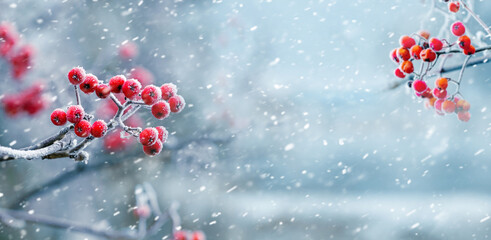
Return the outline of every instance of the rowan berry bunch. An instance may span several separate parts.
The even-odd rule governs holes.
[[[171,113],[179,113],[185,106],[185,102],[183,97],[177,94],[177,88],[174,84],[168,83],[164,84],[160,87],[149,85],[143,88],[140,82],[135,79],[127,79],[122,75],[113,76],[107,83],[99,80],[94,74],[87,74],[83,68],[76,67],[68,72],[68,79],[71,84],[75,86],[75,90],[77,98],[77,105],[69,106],[65,112],[63,109],[55,109],[51,115],[51,120],[54,125],[61,126],[69,122],[73,124],[74,132],[78,137],[85,138],[101,138],[107,135],[108,131],[118,125],[127,133],[126,137],[137,137],[143,146],[143,151],[148,155],[153,156],[160,153],[168,136],[168,132],[164,126],[150,127],[142,130],[140,127],[132,127],[125,125],[124,121],[130,117],[141,107],[150,109],[153,116],[161,120],[167,118]],[[114,114],[113,118],[107,123],[103,120],[98,120],[91,123],[93,116],[86,113],[84,109],[80,104],[78,89],[88,95],[94,93],[99,98],[104,99],[109,97],[117,107],[117,111]],[[114,144],[115,139],[112,136],[111,140]],[[119,100],[124,96],[123,101]]]
[[[0,56],[8,61],[11,66],[12,75],[15,80],[19,80],[25,75],[32,64],[32,60],[34,52],[33,46],[26,44],[22,45],[20,41],[20,37],[16,30],[11,24],[3,21],[0,25]]]
[[[466,26],[460,21],[456,21],[451,24],[449,31],[455,36],[449,39],[430,37],[430,33],[426,31],[420,31],[409,36],[407,35],[401,36],[399,40],[400,47],[393,49],[390,53],[390,58],[399,66],[394,70],[394,75],[399,78],[407,79],[408,86],[413,89],[416,96],[425,99],[425,106],[433,108],[438,115],[442,115],[455,113],[460,121],[468,122],[470,118],[470,104],[465,100],[460,91],[460,88],[463,76],[463,72],[469,60],[474,54],[491,49],[489,46],[476,49],[472,43],[470,38],[466,33]],[[442,76],[444,69],[445,60],[452,55],[464,55],[465,59],[462,65],[460,73],[457,79]],[[448,11],[452,13],[458,12],[461,5],[459,1],[446,1],[448,5]],[[431,77],[438,74],[441,76],[435,82],[433,89],[429,84]],[[441,59],[441,66],[437,70],[436,64]],[[419,71],[415,70],[415,63],[419,63]],[[450,83],[455,88],[448,88]],[[463,3],[467,10],[471,11],[467,6]]]
[[[29,115],[34,115],[46,108],[48,102],[43,94],[44,85],[39,82],[36,82],[30,87],[18,93],[10,94],[5,95],[2,99],[1,103],[5,111],[8,116],[13,117],[17,116],[22,113],[26,113]]]

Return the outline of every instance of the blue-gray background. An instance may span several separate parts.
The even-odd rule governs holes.
[[[174,82],[187,101],[187,109],[162,122],[173,134],[173,141],[214,137],[232,140],[224,144],[193,143],[178,151],[168,151],[155,158],[146,158],[138,147],[128,150],[131,154],[104,154],[98,144],[91,146],[92,158],[89,164],[117,159],[125,164],[82,175],[49,189],[41,196],[24,205],[24,209],[87,223],[111,225],[114,229],[123,229],[136,223],[128,209],[134,205],[133,187],[146,180],[156,187],[163,209],[173,201],[180,201],[184,229],[202,229],[209,239],[486,239],[491,232],[491,186],[490,182],[491,120],[490,108],[491,70],[485,63],[466,70],[461,91],[471,105],[471,120],[467,123],[459,122],[455,115],[438,117],[404,87],[388,90],[389,85],[397,80],[392,73],[395,66],[388,57],[390,51],[397,46],[399,36],[416,32],[423,28],[437,35],[445,17],[437,11],[430,12],[432,1],[341,1],[265,0],[243,1],[214,0],[198,1],[1,1],[0,20],[15,23],[25,41],[33,44],[37,50],[35,64],[26,81],[44,78],[52,85],[52,96],[58,96],[50,108],[61,107],[73,100],[65,75],[71,67],[80,65],[104,79],[132,67],[115,60],[119,43],[131,39],[139,45],[140,54],[135,61],[151,70],[157,83]],[[52,161],[14,161],[0,164],[0,204],[5,208],[19,195],[76,167],[77,163],[65,159]],[[48,110],[35,118],[19,118],[14,121],[1,114],[1,145],[7,145],[16,139],[16,146],[21,147],[58,130],[50,124]],[[28,225],[23,229],[13,229],[0,224],[0,239],[17,239],[22,236],[29,239],[97,239],[92,236],[51,229],[38,225]],[[491,1],[475,1],[474,6],[485,22],[491,23]],[[1,94],[20,89],[4,76]],[[473,34],[482,29],[472,19],[465,25]],[[168,225],[159,234],[148,239],[163,239],[170,229]],[[146,123],[159,124],[148,113],[142,113]],[[95,106],[94,97],[84,97],[83,101]],[[1,72],[8,77],[8,67],[2,61]],[[463,58],[455,57],[449,63],[458,63]],[[445,9],[445,3],[436,2],[438,7]]]

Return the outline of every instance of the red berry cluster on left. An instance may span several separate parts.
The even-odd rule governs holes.
[[[82,106],[78,105],[73,105],[68,108],[66,112],[59,108],[54,110],[51,115],[51,120],[54,125],[59,126],[65,125],[67,121],[74,124],[74,133],[80,137],[85,138],[91,135],[96,138],[100,138],[104,136],[107,132],[108,128],[106,123],[102,120],[97,120],[92,125],[86,117],[86,114]]]
[[[43,96],[43,92],[44,86],[40,83],[33,83],[35,84],[19,93],[5,95],[1,101],[3,107],[7,115],[12,117],[16,116],[21,113],[24,112],[30,115],[34,115],[44,109],[47,105],[47,100]]]
[[[14,79],[19,80],[26,74],[27,70],[31,67],[34,50],[31,45],[21,45],[19,39],[19,35],[14,28],[10,23],[2,22],[0,25],[0,56],[5,58],[11,64],[12,68],[12,75]]]

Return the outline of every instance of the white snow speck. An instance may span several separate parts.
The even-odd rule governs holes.
[[[12,146],[16,144],[16,140],[15,140],[11,142],[10,141],[9,146]]]
[[[4,194],[2,193],[0,193],[0,198],[4,196]]]
[[[414,229],[420,226],[420,223],[418,222],[414,224],[410,227],[410,229]]]
[[[476,156],[482,153],[483,151],[484,153],[484,149],[481,149],[477,151],[474,155]]]
[[[237,185],[236,185],[232,187],[225,192],[229,193],[235,190],[236,188],[237,190]]]
[[[490,219],[491,217],[489,216],[487,216],[483,218],[480,220],[480,223],[482,223]]]
[[[292,143],[287,144],[284,148],[284,151],[289,151],[293,149],[294,148],[294,144]]]
[[[270,65],[268,66],[273,66],[279,63],[280,62],[280,58],[276,58],[268,64]]]
[[[258,27],[256,26],[254,26],[250,28],[250,31],[254,31],[257,30]]]

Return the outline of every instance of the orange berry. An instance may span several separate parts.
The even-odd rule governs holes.
[[[465,111],[469,111],[470,107],[470,103],[465,100],[462,99],[458,101],[456,105],[456,109],[458,112]]]
[[[445,100],[442,105],[442,109],[447,113],[452,113],[454,112],[456,108],[456,104],[452,101],[448,100]]]
[[[434,97],[431,98],[429,98],[429,105],[433,107],[434,107],[435,101],[438,99]]]
[[[441,89],[446,89],[448,86],[448,79],[446,78],[441,77],[443,78],[438,78],[435,83],[436,87],[440,88]]]
[[[400,41],[399,39],[401,47],[406,48],[410,48],[414,45],[416,44],[415,40],[412,38],[406,35],[402,36],[401,35]]]
[[[467,35],[463,35],[458,38],[458,43],[459,47],[463,49],[467,49],[469,48],[471,44],[471,40]]]
[[[454,12],[455,13],[459,10],[460,6],[460,3],[458,2],[449,2],[448,7],[450,12]]]
[[[409,50],[405,48],[399,48],[397,52],[398,56],[398,57],[404,61],[405,61],[409,60],[411,56]]]
[[[414,67],[411,61],[406,61],[402,62],[402,63],[400,67],[402,71],[409,74],[413,72],[414,71]]]
[[[421,59],[420,56],[421,51],[423,50],[421,46],[417,45],[414,45],[410,50],[410,54],[413,58],[418,60]]]
[[[427,62],[431,62],[435,60],[436,58],[436,54],[433,50],[429,49],[425,49],[421,51],[420,56],[423,61]]]
[[[471,44],[468,48],[464,49],[464,54],[467,55],[471,55],[475,53],[476,51],[475,47],[472,45]]]

